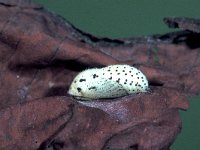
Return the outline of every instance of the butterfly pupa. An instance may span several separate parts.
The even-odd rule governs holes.
[[[141,71],[134,67],[127,65],[112,65],[102,68],[95,68],[86,70],[81,72],[75,77],[70,86],[68,93],[69,94],[79,99],[86,100],[91,100],[105,98],[115,98],[135,93],[144,92],[148,91],[148,81],[146,77]]]

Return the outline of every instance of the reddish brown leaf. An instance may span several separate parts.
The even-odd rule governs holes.
[[[48,11],[41,6],[33,4],[28,1],[23,0],[0,1],[0,113],[0,149],[82,149],[88,150],[112,148],[135,149],[168,149],[175,139],[177,135],[181,130],[181,122],[178,110],[180,109],[185,110],[190,106],[185,96],[197,94],[200,90],[200,76],[199,27],[198,20],[194,20],[185,18],[171,19],[169,18],[164,21],[170,24],[179,24],[173,26],[181,28],[185,30],[163,35],[158,35],[141,38],[120,39],[98,38],[77,29],[62,18]],[[79,101],[67,95],[68,88],[77,73],[87,68],[104,66],[112,64],[120,64],[125,63],[133,65],[142,70],[149,80],[150,86],[150,92],[135,95],[131,95],[115,99],[111,99],[91,101]]]

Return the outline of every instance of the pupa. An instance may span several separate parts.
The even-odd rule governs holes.
[[[71,84],[69,89],[68,94],[73,96],[81,100],[89,100],[102,99],[115,98],[135,93],[144,92],[148,91],[148,81],[146,77],[141,71],[134,67],[128,65],[122,64],[120,65],[112,65],[102,68],[94,68],[85,70],[79,73],[74,79]]]

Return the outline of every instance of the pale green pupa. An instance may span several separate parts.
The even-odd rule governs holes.
[[[127,65],[124,64],[120,65],[112,65],[102,68],[98,68],[88,69],[81,72],[75,77],[69,89],[68,94],[69,94],[79,99],[85,100],[106,99],[111,98],[115,98],[135,93],[143,92],[147,91],[149,87],[147,78],[146,77],[141,71],[134,67]]]

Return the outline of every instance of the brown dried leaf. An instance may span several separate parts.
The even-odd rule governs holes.
[[[185,96],[197,94],[200,90],[200,67],[199,46],[200,40],[189,42],[192,38],[198,39],[199,33],[184,31],[177,32],[140,38],[120,39],[98,38],[77,29],[60,17],[47,11],[43,7],[27,2],[17,1],[0,1],[0,103],[0,149],[86,149],[88,150],[112,148],[153,149],[168,149],[175,139],[181,128],[181,122],[178,109],[186,110],[189,106]],[[70,84],[75,75],[80,71],[90,67],[99,67],[118,63],[125,63],[133,65],[140,69],[146,74],[150,84],[151,91],[147,93],[126,96],[121,98],[107,100],[87,101],[78,101],[67,95],[67,91]],[[188,23],[198,25],[189,20],[185,19],[181,26],[187,25]]]

